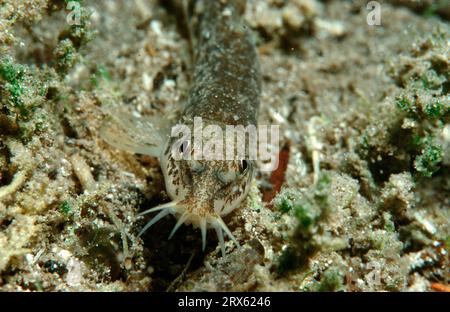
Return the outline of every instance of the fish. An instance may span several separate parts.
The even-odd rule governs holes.
[[[239,243],[227,226],[223,218],[240,206],[248,194],[256,168],[255,162],[246,151],[239,157],[208,158],[197,155],[208,142],[208,138],[190,140],[173,134],[179,128],[190,134],[212,127],[219,132],[236,127],[247,129],[257,124],[261,90],[261,74],[257,51],[250,30],[243,17],[245,10],[245,0],[198,0],[193,2],[195,9],[190,17],[192,34],[193,67],[188,98],[176,123],[168,127],[162,116],[138,117],[128,114],[109,114],[100,128],[100,136],[112,146],[134,153],[149,155],[158,158],[164,178],[166,190],[171,201],[143,211],[141,215],[157,212],[140,231],[140,236],[157,222],[171,213],[178,220],[170,233],[169,240],[184,223],[200,229],[202,241],[202,250],[205,251],[207,231],[214,228],[223,255],[226,254],[224,239],[224,233],[239,247]],[[230,147],[229,141],[216,146],[221,152]],[[231,150],[236,152],[240,140]],[[202,120],[199,127],[198,120]]]

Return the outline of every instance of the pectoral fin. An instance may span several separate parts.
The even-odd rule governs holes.
[[[100,136],[109,144],[117,148],[133,153],[138,153],[152,156],[159,157],[164,146],[166,138],[166,127],[167,123],[162,118],[153,116],[149,117],[139,117],[123,111],[114,111],[108,110],[108,115],[103,122],[100,128]]]

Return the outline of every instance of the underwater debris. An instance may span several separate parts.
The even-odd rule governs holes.
[[[269,179],[270,189],[263,192],[263,199],[262,197],[263,202],[270,203],[279,192],[282,186],[285,181],[285,174],[289,160],[290,148],[288,143],[280,150],[278,158],[279,163],[277,169],[272,172]]]
[[[35,220],[32,216],[26,216],[22,215],[15,218],[14,222],[9,225],[6,230],[0,231],[0,274],[15,260],[17,261],[15,264],[20,266],[20,258],[31,251],[30,240],[38,233],[38,229]]]
[[[25,181],[27,176],[27,170],[21,170],[20,172],[16,173],[13,180],[9,185],[0,187],[0,200],[1,200],[5,197],[17,191],[22,185]]]
[[[59,209],[60,212],[67,216],[73,213],[72,208],[69,202],[67,201],[65,201],[60,204]]]
[[[450,286],[438,283],[431,283],[431,288],[436,291],[441,292],[450,292]]]
[[[299,194],[293,199],[284,198],[283,194],[279,195],[276,201],[276,205],[281,212],[293,215],[297,220],[297,225],[288,242],[288,245],[283,246],[280,257],[278,261],[277,272],[281,275],[285,274],[289,271],[306,265],[310,256],[319,249],[321,244],[317,241],[320,224],[328,217],[330,205],[328,198],[331,182],[328,173],[322,173],[317,183],[309,188],[305,193]]]
[[[70,159],[74,172],[80,182],[83,189],[83,190],[88,191],[92,191],[95,187],[96,189],[96,183],[93,177],[91,172],[91,168],[87,165],[86,161],[79,155],[75,154],[70,157]]]
[[[264,258],[264,248],[258,240],[252,240],[234,252],[209,263],[205,266],[189,274],[186,278],[187,279],[181,286],[177,288],[177,291],[228,291],[232,290],[239,291],[247,291],[251,290],[255,287],[257,282],[254,276],[254,269],[257,264],[261,264]]]
[[[390,75],[396,82],[400,90],[393,100],[389,99],[385,105],[387,110],[381,113],[366,129],[359,154],[369,161],[372,173],[376,181],[383,182],[387,180],[390,174],[394,174],[414,168],[417,176],[431,177],[439,171],[444,158],[444,151],[440,137],[446,126],[450,121],[450,98],[448,94],[449,90],[450,77],[449,73],[450,65],[444,55],[448,54],[448,46],[445,35],[440,28],[436,28],[430,35],[417,41],[407,52],[397,57],[397,62],[390,65]]]
[[[68,72],[76,63],[77,56],[72,41],[69,39],[65,39],[60,41],[55,49],[54,53],[57,60],[56,68],[58,72],[62,74],[62,75],[66,75]]]

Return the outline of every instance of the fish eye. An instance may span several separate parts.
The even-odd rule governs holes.
[[[189,141],[186,140],[185,142],[184,140],[182,144],[180,144],[179,149],[180,154],[181,154],[185,155],[183,154],[188,151],[189,147]]]
[[[249,164],[247,160],[243,159],[243,161],[242,159],[239,165],[239,170],[241,174],[244,174],[247,170],[249,166]]]

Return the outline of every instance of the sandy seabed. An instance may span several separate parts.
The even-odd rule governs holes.
[[[166,216],[141,237],[136,236],[150,216],[138,216],[139,212],[169,200],[157,159],[114,149],[101,139],[98,132],[107,108],[115,107],[144,116],[178,116],[189,91],[189,45],[171,8],[159,1],[80,1],[80,25],[69,25],[68,16],[74,12],[64,1],[29,0],[23,1],[5,0],[0,5],[0,291],[174,291],[179,290],[266,291],[448,291],[449,278],[450,136],[450,46],[449,7],[445,1],[380,1],[380,25],[369,25],[367,1],[268,0],[247,2],[245,16],[258,48],[263,78],[259,123],[280,125],[283,172],[257,174],[246,202],[224,219],[243,248],[237,249],[230,240],[226,242],[227,255],[222,258],[215,234],[209,232],[206,251],[202,253],[200,232],[184,225],[171,240],[167,239],[176,219]]]

